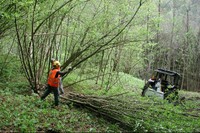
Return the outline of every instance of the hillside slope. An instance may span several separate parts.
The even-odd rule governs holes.
[[[46,131],[69,132],[114,132],[127,131],[127,129],[122,127],[118,124],[104,119],[99,115],[97,115],[89,110],[87,110],[83,107],[77,107],[71,102],[61,100],[60,107],[56,109],[51,107],[51,105],[54,101],[53,100],[53,95],[48,96],[45,101],[41,101],[39,97],[34,94],[28,95],[24,95],[13,93],[13,88],[7,89],[9,88],[4,89],[1,86],[0,95],[0,100],[1,104],[0,109],[0,120],[1,118],[0,127],[0,132],[9,132],[13,131],[20,132],[28,132]],[[131,103],[127,108],[134,106],[136,107],[134,111],[136,118],[133,120],[132,131],[139,132],[200,132],[200,97],[199,93],[180,91],[180,96],[185,96],[186,98],[185,102],[176,106],[164,100],[160,100],[155,98],[149,98],[140,96],[142,84],[144,81],[140,80],[129,75],[122,74],[120,82],[125,86],[121,87],[115,87],[109,90],[105,91],[101,89],[97,89],[91,81],[84,83],[78,84],[82,89],[78,88],[74,88],[69,90],[65,87],[66,93],[65,97],[67,97],[67,92],[72,90],[77,93],[83,93],[86,95],[92,95],[101,96],[99,95],[109,96],[125,92],[130,92],[120,96],[116,98],[119,99],[123,102],[124,101]],[[137,106],[138,107],[143,107],[143,110],[137,110]],[[131,121],[127,116],[124,120]]]

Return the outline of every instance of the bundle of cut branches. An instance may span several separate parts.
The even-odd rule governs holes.
[[[154,102],[146,101],[142,101],[132,96],[126,94],[131,92],[127,92],[120,94],[109,96],[96,96],[86,95],[75,93],[69,92],[67,97],[60,97],[65,100],[73,102],[75,104],[82,106],[99,114],[100,114],[110,120],[114,121],[127,130],[134,131],[138,131],[138,127],[141,132],[140,128],[144,127],[145,125],[151,127],[150,125],[146,125],[151,118],[152,122],[157,122],[162,119],[168,119],[163,114],[167,112],[184,116],[191,116],[195,118],[199,118],[199,115],[195,115],[191,114],[188,112],[183,113],[174,111],[172,107],[172,109],[163,107],[163,103],[160,101],[152,101]],[[152,108],[152,107],[156,107],[157,108]]]
[[[125,127],[127,129],[134,130],[136,124],[136,120],[141,120],[141,123],[144,118],[144,116],[143,114],[148,107],[148,105],[143,104],[145,103],[140,103],[140,101],[136,99],[134,99],[124,100],[124,96],[127,99],[127,95],[123,95],[128,93],[130,92],[126,92],[121,94],[110,96],[95,96],[79,94],[70,92],[68,95],[68,97],[61,97],[62,99],[67,100],[91,110],[97,113],[102,115],[110,120],[112,120],[116,122],[121,126]]]

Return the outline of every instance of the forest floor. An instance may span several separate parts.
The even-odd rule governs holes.
[[[109,120],[83,107],[79,107],[75,106],[73,102],[71,102],[61,99],[61,105],[57,108],[53,108],[52,105],[54,101],[53,95],[48,96],[45,101],[41,101],[39,96],[35,94],[27,95],[13,92],[13,88],[7,88],[1,85],[0,88],[6,88],[0,90],[0,104],[1,102],[0,111],[0,120],[1,118],[0,127],[0,132],[44,132],[48,131],[61,132],[123,132],[130,131],[123,127],[118,123]],[[185,101],[180,104],[175,106],[173,103],[166,102],[168,101],[145,97],[140,97],[141,91],[136,85],[132,90],[133,86],[126,86],[130,92],[128,95],[121,95],[118,99],[131,102],[130,105],[134,105],[136,107],[145,107],[144,110],[137,110],[133,112],[136,117],[132,126],[132,132],[200,132],[200,93],[195,92],[179,91],[180,97],[185,97]],[[102,90],[99,90],[92,85],[93,91],[89,87],[87,91],[85,88],[76,90],[76,88],[65,88],[65,94],[61,97],[67,97],[70,92],[78,93],[86,95],[107,96],[111,96],[115,94],[124,93],[118,89],[114,90],[110,90],[106,93],[98,92]],[[130,121],[129,117],[124,117],[124,120]]]
[[[136,103],[140,103],[141,104],[136,105],[133,106],[136,108],[140,108],[142,103],[144,104],[148,104],[150,105],[146,108],[147,110],[143,112],[139,110],[136,112],[138,116],[136,118],[140,119],[142,118],[144,122],[137,122],[141,120],[136,120],[136,125],[133,126],[133,130],[139,132],[137,131],[148,132],[179,132],[200,132],[200,93],[196,92],[183,91],[179,91],[179,97],[185,98],[185,99],[177,104],[176,103],[177,101],[170,103],[166,100],[160,101],[160,99],[154,98],[148,98],[146,97],[144,98],[140,96],[141,92],[137,91],[138,92],[133,92],[133,95],[129,95],[124,97],[128,97],[126,99],[119,97],[119,99],[128,100],[129,100],[135,104]],[[153,114],[154,118],[151,118]],[[137,124],[140,124],[139,127]],[[143,115],[146,114],[146,116]],[[142,115],[142,117],[139,116]],[[147,119],[152,119],[150,120]]]

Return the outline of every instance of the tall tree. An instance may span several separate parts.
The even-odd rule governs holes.
[[[132,15],[128,16],[124,19],[123,23],[114,23],[110,24],[108,28],[99,29],[98,27],[108,19],[110,23],[110,17],[114,18],[116,16],[106,16],[108,14],[100,13],[102,8],[101,2],[91,1],[62,1],[60,5],[54,1],[50,2],[48,7],[42,2],[35,0],[34,2],[27,6],[30,10],[26,10],[22,11],[20,3],[15,3],[15,11],[22,15],[19,17],[15,16],[15,27],[17,35],[20,57],[27,78],[31,86],[36,93],[39,88],[39,84],[41,83],[43,75],[46,69],[46,65],[49,60],[52,56],[56,56],[59,60],[58,56],[62,56],[63,50],[59,49],[62,47],[66,48],[66,43],[62,43],[66,41],[66,37],[61,30],[65,29],[67,32],[67,39],[71,38],[66,42],[70,42],[70,47],[67,43],[69,54],[70,56],[63,61],[62,70],[66,69],[71,63],[72,67],[71,71],[75,68],[80,66],[84,62],[95,55],[104,50],[117,44],[116,40],[120,35],[131,23],[135,19],[136,15],[145,1],[141,0],[134,2],[138,5],[136,5]],[[64,20],[70,21],[71,25],[68,27],[64,27],[66,21]],[[26,17],[26,21],[22,21],[21,17]],[[46,14],[45,10],[50,12]],[[44,8],[38,8],[45,6],[44,10]],[[103,15],[105,18],[101,19]],[[43,13],[44,11],[44,17],[42,13]],[[26,14],[22,13],[26,12]]]

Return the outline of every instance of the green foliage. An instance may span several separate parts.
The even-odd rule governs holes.
[[[145,130],[143,131],[148,132],[189,132],[198,131],[199,129],[197,128],[200,121],[197,111],[196,113],[188,112],[189,107],[188,109],[184,108],[191,104],[189,101],[185,101],[187,102],[183,105],[175,106],[173,104],[169,104],[168,102],[164,100],[160,101],[159,99],[149,98],[148,99],[148,103],[150,106],[144,111],[146,112],[139,113],[139,112],[136,114],[141,115],[142,119],[143,117],[143,122],[141,123]],[[143,105],[147,99],[148,98],[139,98],[141,103],[142,100],[144,102]],[[194,108],[189,108],[193,110],[195,110],[195,109],[197,106]],[[193,105],[196,103],[192,103]]]
[[[19,95],[15,93],[11,92],[11,89],[5,90],[0,90],[0,98],[2,105],[0,108],[1,113],[0,116],[1,121],[0,124],[0,130],[5,131],[10,130],[24,132],[52,131],[65,132],[118,132],[123,131],[118,125],[112,124],[107,122],[101,118],[98,118],[89,112],[82,109],[80,110],[75,109],[72,104],[67,104],[67,105],[63,102],[58,109],[52,108],[51,105],[54,101],[53,100],[53,95],[48,96],[45,101],[41,101],[37,95],[33,94],[29,96]],[[142,119],[129,120],[129,117],[122,118],[134,124],[132,130],[132,131],[137,132],[199,132],[199,126],[200,122],[198,108],[200,100],[192,100],[185,101],[184,105],[175,106],[167,101],[154,98],[142,97],[140,96],[141,90],[140,88],[143,86],[144,81],[135,78],[130,75],[122,73],[119,73],[120,77],[120,81],[107,91],[105,88],[99,88],[98,84],[91,80],[82,82],[72,87],[77,87],[75,90],[81,93],[92,95],[107,96],[111,96],[117,94],[123,93],[129,91],[127,94],[120,96],[120,100],[131,101],[129,102],[136,105],[134,106],[140,106],[144,108],[144,110],[134,112],[137,117]],[[77,75],[71,74],[65,79],[65,83],[69,83],[76,79]],[[188,94],[182,91],[179,95],[190,97],[190,98],[199,96],[199,94],[195,94],[189,93]],[[120,85],[123,84],[124,86]],[[138,99],[135,101],[133,100]]]
[[[191,100],[186,100],[182,103],[176,106],[174,102],[170,103],[166,100],[161,100],[156,98],[150,97],[141,97],[141,89],[144,85],[144,81],[123,73],[119,73],[120,77],[120,82],[116,83],[112,88],[108,90],[101,88],[91,80],[82,82],[79,83],[79,86],[82,86],[82,89],[76,89],[76,91],[89,95],[110,96],[122,93],[129,91],[130,92],[120,97],[120,100],[129,101],[133,101],[134,106],[139,106],[140,103],[142,105],[146,108],[142,111],[135,112],[137,117],[142,119],[136,119],[134,122],[132,131],[137,132],[192,132],[196,132],[200,130],[198,126],[200,122],[198,109],[200,102],[200,98],[199,93],[194,93],[181,91],[179,96],[181,97],[185,96],[187,98],[191,99]],[[131,121],[127,116],[126,121]],[[138,99],[135,104],[134,99]],[[198,100],[194,99],[195,97],[198,97]],[[124,84],[122,85],[119,84]]]
[[[199,106],[199,99],[186,101],[185,106],[174,106],[164,101],[159,101],[158,99],[144,98],[140,98],[141,89],[144,85],[144,81],[133,77],[141,77],[140,72],[143,72],[147,65],[167,66],[165,64],[172,64],[171,60],[177,57],[176,60],[180,59],[178,68],[182,68],[182,63],[193,60],[198,62],[197,57],[192,53],[198,53],[197,38],[192,31],[183,32],[183,27],[177,24],[182,23],[182,15],[178,16],[174,21],[174,30],[172,44],[170,40],[171,28],[171,19],[168,19],[172,14],[172,10],[166,13],[168,21],[163,21],[166,17],[158,17],[157,1],[151,0],[147,1],[138,13],[134,20],[119,36],[112,40],[131,18],[138,4],[139,0],[114,0],[95,1],[97,0],[72,1],[61,9],[53,14],[52,13],[67,1],[62,0],[56,1],[39,0],[41,1],[25,0],[1,1],[0,9],[1,30],[0,33],[0,49],[1,53],[0,60],[0,92],[0,99],[3,104],[0,108],[1,114],[0,130],[7,131],[33,132],[50,130],[53,131],[71,132],[75,131],[96,132],[100,131],[105,132],[110,132],[119,131],[118,126],[107,123],[101,119],[99,120],[88,113],[69,109],[73,107],[73,103],[69,107],[65,105],[61,105],[61,109],[56,110],[51,108],[52,96],[48,97],[46,101],[41,102],[37,96],[24,96],[15,94],[24,92],[29,89],[19,60],[17,57],[4,55],[8,53],[11,40],[15,43],[15,32],[13,32],[14,20],[16,18],[20,37],[23,49],[20,53],[24,52],[24,58],[27,57],[25,66],[29,66],[29,70],[38,70],[47,59],[50,53],[59,57],[58,52],[60,55],[61,63],[65,61],[76,51],[85,50],[83,54],[73,60],[72,65],[83,59],[100,48],[105,48],[103,53],[96,52],[95,58],[90,58],[79,66],[73,73],[68,75],[64,82],[66,84],[73,84],[74,82],[81,81],[73,85],[73,88],[80,93],[103,96],[108,96],[126,92],[130,92],[121,99],[125,100],[130,100],[136,97],[141,104],[148,105],[145,112],[141,111],[135,113],[142,118],[140,120],[136,119],[133,123],[133,131],[160,132],[199,132],[200,119],[194,116],[199,116],[198,110]],[[167,24],[167,30],[161,34],[159,44],[155,40],[155,35],[161,31],[157,25]],[[112,72],[112,66],[113,60],[116,60],[115,49],[120,59],[118,63],[118,72]],[[195,62],[190,62],[186,69],[196,72],[195,66]],[[95,78],[89,78],[95,76],[99,71],[112,74],[99,76],[99,79]],[[12,54],[18,55],[17,47],[14,43]],[[11,39],[5,38],[1,39],[4,35],[8,35]],[[37,32],[31,37],[32,32],[38,28]],[[189,46],[184,45],[186,41],[191,42]],[[43,79],[41,72],[38,79],[39,80]],[[46,53],[43,57],[38,53]],[[35,55],[36,62],[31,57]],[[158,59],[161,61],[157,62],[153,59]],[[37,62],[42,62],[42,64],[34,64]],[[173,42],[178,42],[175,47]],[[37,2],[34,10],[34,2]],[[102,65],[103,69],[99,65],[102,61]],[[26,75],[31,75],[32,71]],[[4,34],[9,31],[10,34]],[[33,53],[29,56],[31,50]],[[182,95],[188,96],[187,93]],[[200,96],[197,93],[196,97]],[[171,4],[164,4],[168,6]],[[108,45],[105,44],[110,41]],[[130,118],[123,118],[128,120]]]
[[[1,110],[0,117],[1,120],[0,125],[0,131],[9,131],[11,130],[17,132],[33,132],[48,131],[69,132],[82,131],[80,132],[102,131],[102,132],[109,131],[117,131],[120,129],[115,126],[105,121],[101,118],[96,118],[85,110],[78,110],[71,108],[64,104],[57,109],[51,107],[51,103],[53,103],[53,97],[51,94],[45,101],[41,101],[37,95],[26,96],[20,95],[14,95],[8,91],[6,92],[0,90],[0,99],[2,103],[2,106],[0,106],[0,112]]]
[[[140,79],[134,77],[128,74],[122,73],[121,72],[119,73],[113,72],[112,76],[113,80],[111,81],[109,81],[109,77],[107,76],[103,77],[105,78],[102,86],[101,84],[102,82],[101,77],[98,83],[95,82],[96,78],[91,78],[95,72],[91,69],[90,71],[85,70],[83,75],[81,77],[81,72],[83,71],[78,70],[77,69],[75,73],[70,74],[65,78],[64,83],[69,85],[74,82],[77,83],[72,85],[75,90],[86,94],[105,95],[110,95],[118,93],[121,93],[129,91],[133,91],[137,94],[139,94],[141,89],[143,88],[144,81]],[[110,88],[107,88],[107,85],[110,85]],[[140,88],[139,90],[137,89]],[[122,89],[123,88],[125,89]]]
[[[1,78],[0,82],[5,82],[9,81],[14,77],[16,77],[13,75],[18,75],[19,70],[20,62],[16,61],[18,60],[17,57],[8,55],[4,54],[6,55],[1,55],[0,58],[0,73],[1,71],[0,78]]]
[[[28,87],[28,84],[26,78],[24,77],[24,73],[21,67],[21,65],[18,58],[12,55],[1,55],[0,58],[0,77],[0,82],[1,90],[10,91],[14,93],[20,93],[20,94],[24,92],[31,91]]]

